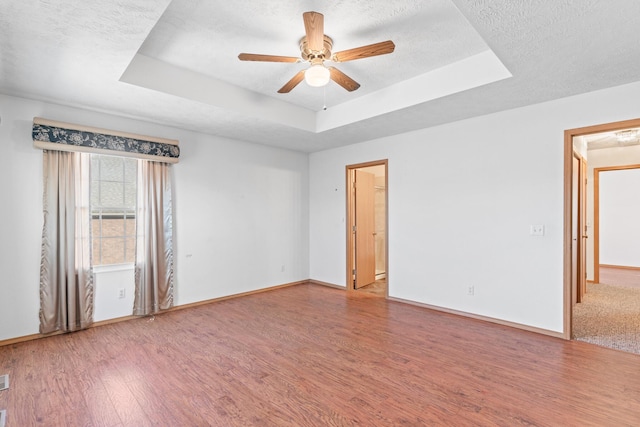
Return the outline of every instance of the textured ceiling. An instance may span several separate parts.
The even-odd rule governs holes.
[[[217,135],[308,152],[330,148],[640,80],[640,44],[637,36],[640,2],[633,0],[541,0],[535,1],[487,0],[307,1],[289,2],[190,0],[3,0],[0,6],[0,93],[95,109]],[[236,55],[241,52],[299,56],[298,41],[304,34],[302,12],[313,10],[325,14],[325,33],[334,39],[334,52],[390,39],[397,45],[393,54],[335,65],[362,85],[350,94],[332,82],[324,89],[311,88],[302,83],[286,96],[275,92],[305,64],[241,62]],[[465,61],[484,52],[494,53],[512,76],[482,79],[478,68]],[[439,73],[460,81],[477,77],[477,82],[439,93],[443,81],[430,79]],[[139,69],[134,68],[144,62],[156,65],[157,72]],[[390,106],[385,110],[366,111],[369,104]],[[321,125],[332,121],[331,115],[350,118],[334,121],[332,126]],[[455,73],[449,72],[451,64],[459,64]]]

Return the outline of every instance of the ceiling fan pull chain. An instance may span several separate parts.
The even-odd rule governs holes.
[[[327,110],[326,101],[326,86],[323,86],[323,110]]]

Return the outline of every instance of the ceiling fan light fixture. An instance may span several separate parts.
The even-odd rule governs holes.
[[[321,87],[326,85],[330,80],[330,72],[327,68],[320,64],[316,64],[318,65],[313,65],[305,71],[304,78],[305,82],[310,86],[315,87]]]

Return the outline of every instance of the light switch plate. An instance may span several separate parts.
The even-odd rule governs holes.
[[[544,225],[531,225],[530,228],[530,235],[533,236],[544,236],[545,230],[545,229]]]
[[[0,427],[5,427],[6,421],[6,410],[0,410]]]

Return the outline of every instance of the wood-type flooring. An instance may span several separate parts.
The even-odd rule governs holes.
[[[600,266],[600,278],[599,283],[606,284],[628,287],[640,288],[640,269],[630,269],[611,267]]]
[[[0,374],[10,374],[10,389],[0,392],[0,409],[7,409],[7,426],[441,426],[636,426],[640,424],[640,356],[575,341],[563,340],[379,298],[345,294],[342,290],[317,285],[303,284],[162,314],[93,328],[80,332],[0,347]]]

